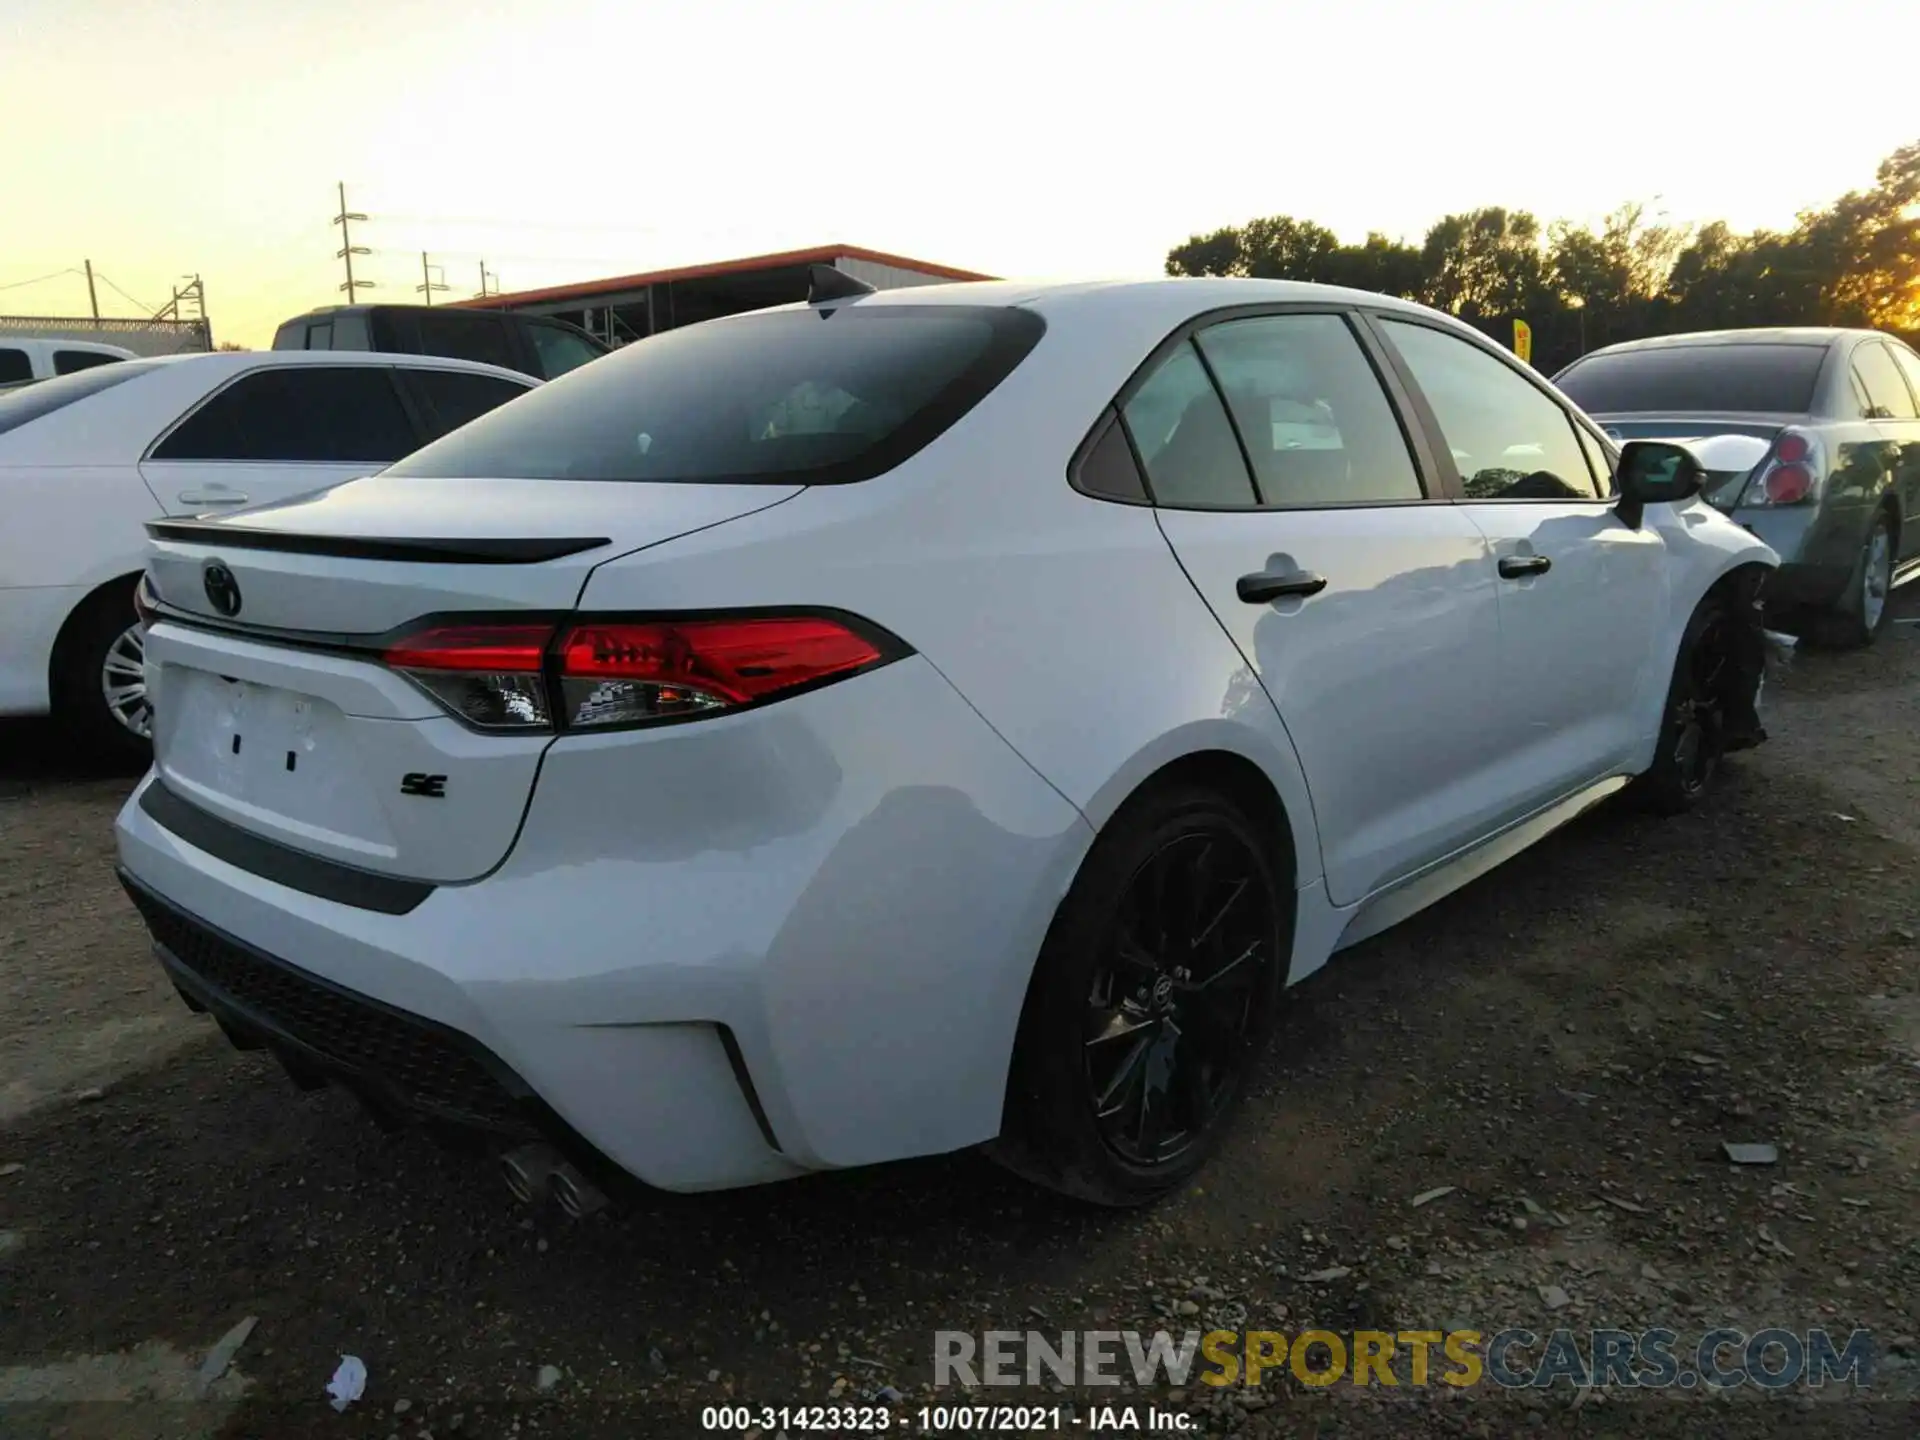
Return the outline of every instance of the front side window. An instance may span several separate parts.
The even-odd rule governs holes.
[[[123,357],[96,351],[56,350],[53,357],[55,374],[66,375],[108,364],[119,363]]]
[[[264,370],[245,375],[208,400],[173,431],[154,452],[155,460],[309,463],[387,463],[412,451],[418,440],[386,367],[314,365]]]
[[[555,325],[530,321],[527,330],[537,355],[541,377],[549,379],[556,378],[597,358],[603,353],[585,338]]]
[[[1457,467],[1467,500],[1573,500],[1597,498],[1598,492],[1569,415],[1541,390],[1477,345],[1428,326],[1384,318],[1381,324],[1426,397]]]
[[[1247,467],[1223,402],[1190,340],[1170,352],[1121,409],[1123,417],[1145,470],[1155,504],[1177,508],[1252,508],[1257,501]]]
[[[33,378],[32,364],[28,355],[23,349],[9,347],[0,347],[0,384],[17,382]]]
[[[1333,314],[1295,314],[1223,322],[1201,332],[1196,341],[1225,394],[1256,479],[1263,505],[1283,508],[1415,501],[1425,498],[1404,435],[1377,376],[1345,319]]]
[[[1860,345],[1855,351],[1853,361],[1854,370],[1866,393],[1870,407],[1867,418],[1880,419],[1914,419],[1916,414],[1913,396],[1909,394],[1892,355],[1883,344],[1875,341]]]
[[[333,323],[329,320],[308,325],[306,348],[310,350],[329,350],[333,348]]]
[[[1045,324],[1033,311],[999,306],[856,305],[763,312],[687,326],[637,342],[547,384],[427,447],[390,471],[393,476],[428,478],[508,476],[531,479],[717,483],[829,484],[866,480],[892,469],[938,437],[999,385],[1040,339]]]

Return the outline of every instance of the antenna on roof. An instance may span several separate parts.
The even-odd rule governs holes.
[[[828,264],[811,264],[809,268],[809,290],[806,301],[810,305],[843,300],[851,300],[876,292],[874,287]]]

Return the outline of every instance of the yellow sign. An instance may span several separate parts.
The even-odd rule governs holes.
[[[1513,323],[1514,333],[1513,347],[1516,354],[1523,362],[1531,364],[1532,336],[1530,326],[1523,320],[1516,319]]]

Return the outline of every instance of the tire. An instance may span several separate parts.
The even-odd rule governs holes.
[[[988,1151],[1000,1163],[1040,1185],[1105,1207],[1147,1205],[1184,1184],[1206,1162],[1238,1108],[1272,1029],[1291,948],[1294,909],[1290,869],[1276,863],[1273,843],[1240,808],[1212,789],[1178,782],[1146,791],[1129,801],[1098,837],[1055,918],[1036,966],[1016,1042],[1003,1135]]]
[[[111,586],[90,597],[69,620],[56,649],[52,678],[54,714],[74,744],[91,759],[114,764],[145,763],[150,757],[151,708],[147,703],[144,679],[135,674],[143,647],[133,606],[133,581]],[[116,686],[110,700],[108,684]]]
[[[1848,590],[1831,623],[1832,643],[1841,648],[1866,648],[1884,631],[1890,606],[1895,541],[1892,517],[1884,507],[1876,513],[1866,535],[1849,580]]]
[[[1645,807],[1660,815],[1674,815],[1693,809],[1707,796],[1724,755],[1722,700],[1716,690],[1727,661],[1719,646],[1719,630],[1734,620],[1731,608],[1722,597],[1709,595],[1690,618],[1677,653],[1653,763],[1634,783],[1635,793]]]

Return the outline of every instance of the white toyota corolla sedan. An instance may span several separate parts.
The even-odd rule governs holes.
[[[1693,496],[1699,470],[1675,445],[1612,446],[1542,378],[1449,316],[1385,297],[1278,281],[1169,280],[1060,286],[969,284],[872,293],[830,284],[810,303],[703,323],[643,341],[498,409],[371,478],[218,519],[156,521],[143,595],[157,760],[117,822],[124,880],[178,989],[243,1045],[270,1047],[301,1083],[342,1082],[382,1116],[449,1123],[495,1136],[516,1188],[584,1210],[622,1175],[674,1191],[727,1187],[980,1145],[1039,1182],[1110,1205],[1149,1201],[1200,1166],[1243,1095],[1284,985],[1469,880],[1629,783],[1667,810],[1701,794],[1721,752],[1753,742],[1755,595],[1774,553]]]

